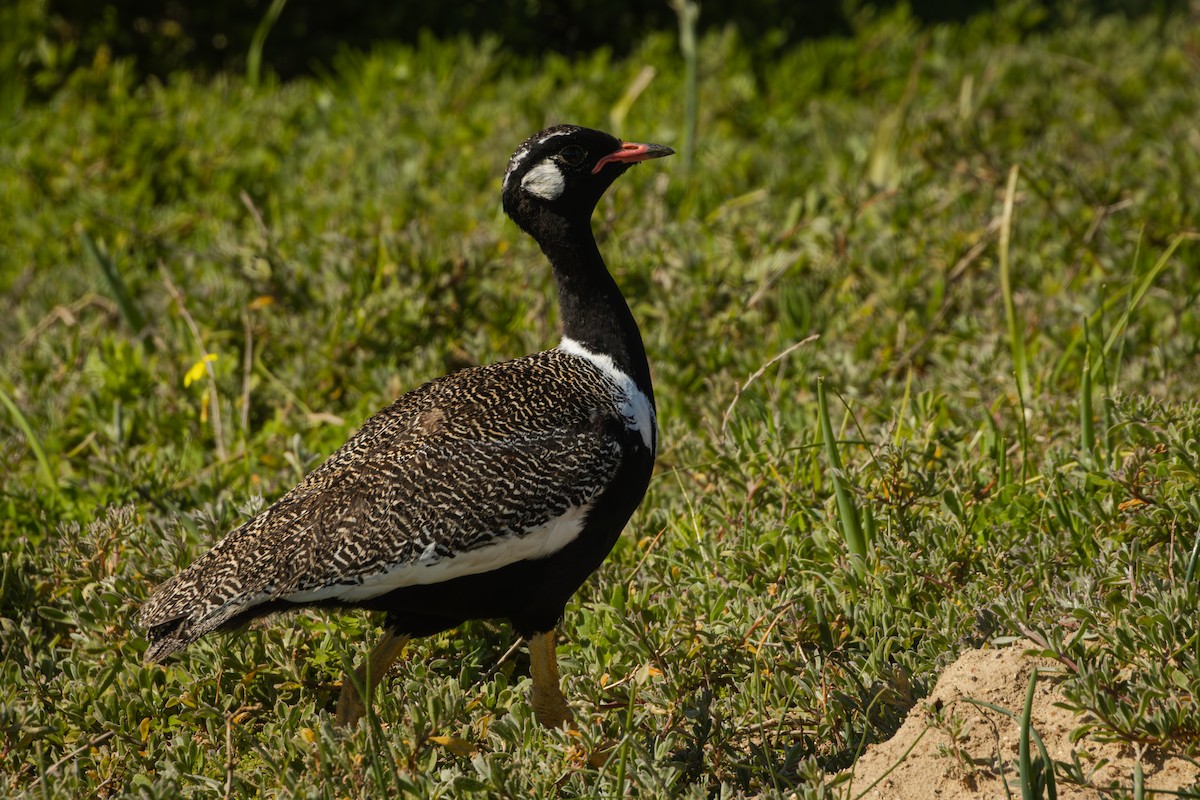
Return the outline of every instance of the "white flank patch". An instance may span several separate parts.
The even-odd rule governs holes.
[[[511,535],[499,538],[489,544],[447,557],[438,557],[434,544],[430,545],[415,562],[395,566],[382,572],[364,576],[361,583],[350,585],[334,585],[293,593],[279,599],[289,602],[301,603],[325,600],[360,601],[379,596],[406,586],[439,583],[463,576],[488,572],[521,561],[546,557],[560,550],[576,538],[582,529],[591,506],[591,502],[570,509],[560,516],[519,536]]]
[[[557,348],[568,354],[585,359],[600,369],[617,385],[620,410],[631,428],[639,432],[647,449],[655,452],[656,434],[656,417],[653,406],[649,399],[629,375],[616,367],[611,357],[589,351],[581,343],[568,337],[564,337]]]
[[[522,187],[531,194],[546,200],[555,200],[561,195],[565,187],[565,179],[560,169],[552,162],[544,159],[529,171],[522,180]]]

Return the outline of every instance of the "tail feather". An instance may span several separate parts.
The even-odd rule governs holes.
[[[162,584],[145,602],[138,611],[137,623],[147,631],[149,646],[144,657],[147,662],[160,662],[211,632],[252,616],[263,599],[236,595],[229,597],[216,597],[203,580],[192,579],[194,565]]]
[[[144,657],[146,663],[158,663],[192,643],[196,639],[187,636],[187,631],[190,626],[187,617],[180,617],[173,620],[149,627],[147,631],[147,637],[149,645]]]
[[[146,630],[149,646],[144,657],[146,662],[161,662],[171,655],[187,647],[205,635],[219,629],[236,627],[252,618],[260,615],[257,603],[230,603],[211,611],[192,614],[184,614],[160,621],[148,622],[144,614],[139,621]],[[262,613],[269,613],[270,609],[262,609]]]
[[[311,562],[315,558],[311,553],[312,526],[296,525],[297,520],[305,517],[307,505],[315,495],[292,491],[284,499],[227,535],[185,569],[162,583],[143,604],[137,613],[137,622],[147,633],[149,645],[144,658],[150,662],[159,662],[215,630],[234,627],[288,605],[279,598],[294,589],[298,576],[297,565]]]

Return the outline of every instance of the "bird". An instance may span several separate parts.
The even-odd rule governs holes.
[[[590,224],[595,207],[614,180],[638,162],[674,154],[668,146],[625,141],[595,129],[562,123],[525,139],[509,160],[502,182],[502,209],[542,249],[557,285],[562,337],[557,346],[528,356],[454,371],[411,390],[367,420],[340,448],[273,504],[226,536],[155,590],[138,609],[137,621],[147,634],[146,662],[161,662],[211,632],[235,629],[261,616],[305,606],[383,612],[382,635],[367,657],[343,681],[333,721],[347,727],[363,717],[375,689],[409,642],[479,619],[505,619],[528,644],[531,684],[530,702],[536,721],[549,729],[569,725],[574,717],[561,689],[555,637],[569,599],[606,558],[648,489],[658,445],[657,413],[648,360],[637,322],[602,257]]]

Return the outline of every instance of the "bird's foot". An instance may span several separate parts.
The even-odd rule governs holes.
[[[618,742],[610,739],[606,739],[589,752],[585,754],[586,763],[591,767],[598,770],[606,766],[609,760],[614,753],[617,746]]]
[[[532,689],[530,701],[537,721],[545,727],[553,729],[561,728],[570,723],[573,715],[561,690],[555,650],[555,631],[552,630],[532,636],[528,641]]]
[[[335,714],[334,724],[338,727],[353,727],[366,712],[365,705],[351,678],[348,674],[344,679]]]
[[[536,721],[544,727],[551,729],[558,729],[569,726],[573,719],[573,714],[563,694],[556,684],[550,684],[540,685],[535,682],[531,694],[530,701]]]
[[[338,727],[352,727],[366,714],[366,702],[361,692],[365,691],[367,700],[371,697],[375,688],[385,675],[392,664],[401,654],[410,637],[397,634],[389,628],[385,628],[383,636],[361,666],[352,674],[347,674],[344,678],[334,721]]]

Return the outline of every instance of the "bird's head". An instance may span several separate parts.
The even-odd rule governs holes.
[[[506,213],[524,229],[532,234],[538,220],[549,214],[569,222],[586,222],[605,191],[616,178],[637,162],[671,155],[675,151],[663,145],[624,142],[604,132],[572,125],[559,125],[542,131],[529,138],[514,153],[505,172],[503,187],[503,205]]]

